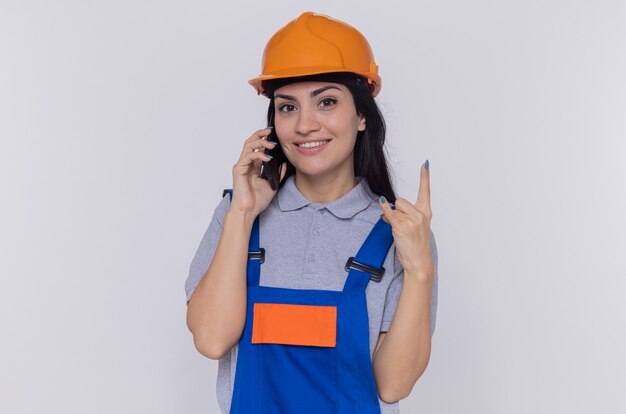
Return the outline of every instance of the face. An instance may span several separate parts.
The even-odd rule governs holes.
[[[330,82],[296,82],[277,89],[274,94],[275,116],[275,130],[285,155],[294,166],[298,174],[320,177],[331,177],[337,174],[353,174],[353,151],[358,131],[364,131],[366,126],[364,118],[357,113],[351,93],[344,85]]]

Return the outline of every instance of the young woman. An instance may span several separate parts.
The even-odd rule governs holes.
[[[233,165],[233,192],[222,199],[195,255],[186,284],[188,304],[187,323],[198,351],[209,358],[220,359],[217,384],[218,399],[222,413],[398,413],[398,401],[406,397],[428,365],[435,323],[437,290],[437,251],[432,231],[428,161],[421,166],[419,191],[416,203],[394,196],[384,151],[385,125],[374,99],[382,84],[368,41],[353,27],[324,15],[306,12],[277,32],[265,47],[263,74],[249,82],[269,99],[268,123],[272,127],[256,131],[245,141],[239,160]],[[276,191],[260,173],[272,162],[278,164]]]

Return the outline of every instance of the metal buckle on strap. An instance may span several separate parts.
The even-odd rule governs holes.
[[[263,264],[265,259],[265,250],[264,248],[260,248],[260,250],[255,252],[253,251],[249,251],[248,254],[248,259],[259,259],[261,264]]]
[[[385,271],[385,267],[374,268],[356,261],[355,262],[354,257],[350,257],[347,261],[344,269],[349,272],[350,268],[362,271],[371,274],[370,280],[377,282],[380,282],[382,278]]]

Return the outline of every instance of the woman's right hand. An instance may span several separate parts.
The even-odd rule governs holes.
[[[261,167],[263,161],[269,161],[271,158],[264,154],[264,148],[273,149],[277,144],[267,141],[266,137],[271,133],[271,128],[264,128],[253,133],[245,142],[239,159],[232,169],[233,175],[233,195],[230,208],[247,214],[251,214],[255,217],[268,206],[276,192],[272,190],[268,181],[260,177]],[[280,168],[280,176],[279,183],[283,179],[286,172],[286,165],[284,162]]]

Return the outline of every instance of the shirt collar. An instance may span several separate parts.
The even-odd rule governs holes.
[[[281,211],[289,211],[296,210],[308,205],[316,209],[320,209],[325,208],[338,218],[348,219],[367,208],[376,197],[372,195],[366,180],[361,177],[356,177],[357,185],[345,195],[335,201],[326,204],[312,203],[298,190],[295,184],[295,174],[287,178],[277,195],[278,205]]]

